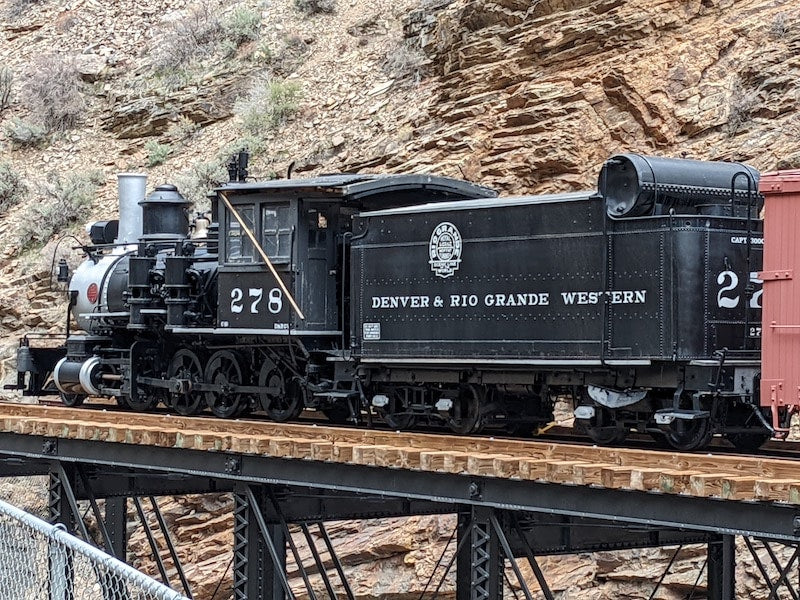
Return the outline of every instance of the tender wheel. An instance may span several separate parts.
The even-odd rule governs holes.
[[[342,425],[349,423],[351,423],[351,414],[349,409],[343,401],[322,409],[322,412],[328,420],[335,424]]]
[[[745,452],[752,452],[758,449],[772,437],[769,433],[739,433],[735,434],[730,434],[726,436],[729,442],[738,450]]]
[[[389,393],[389,403],[386,408],[381,411],[380,416],[389,427],[396,430],[403,430],[410,429],[415,423],[416,419],[415,415],[409,412],[409,408],[402,390],[394,390]]]
[[[296,385],[288,385],[282,371],[269,359],[265,359],[259,371],[257,386],[271,388],[271,391],[259,392],[259,399],[261,407],[272,420],[280,422],[288,421],[296,418],[303,409],[304,404],[302,396]]]
[[[180,349],[173,357],[168,367],[168,379],[188,380],[192,385],[203,381],[203,371],[200,360],[195,353],[187,349]],[[204,398],[202,392],[190,390],[188,391],[173,390],[168,393],[168,405],[176,412],[181,415],[188,416],[197,414],[202,410]]]
[[[627,437],[627,432],[626,430],[614,427],[593,427],[589,426],[584,428],[587,435],[595,444],[602,445],[615,445],[623,443]]]
[[[581,387],[578,393],[578,403],[584,404],[594,405],[595,411],[594,425],[586,424],[582,424],[583,429],[587,435],[595,444],[604,446],[611,445],[615,445],[623,443],[627,437],[628,431],[621,427],[617,426],[614,416],[611,411],[599,405],[595,404],[585,387]]]
[[[86,395],[60,392],[60,396],[62,403],[68,407],[77,407],[81,406],[87,397]]]
[[[209,391],[205,392],[206,403],[215,416],[222,418],[231,418],[239,415],[247,406],[248,398],[243,394],[233,391],[232,386],[244,385],[243,370],[235,354],[226,350],[215,352],[210,358],[205,370],[204,377],[204,382],[220,387],[220,391]]]
[[[680,451],[691,451],[701,449],[707,446],[710,442],[713,436],[713,432],[710,419],[697,419],[691,420],[675,419],[669,432],[666,433],[666,440],[670,447]]]
[[[450,418],[447,421],[447,425],[454,433],[461,434],[474,433],[479,431],[482,425],[480,417],[481,399],[481,394],[478,387],[471,385],[465,385],[460,388],[458,396],[454,401]]]

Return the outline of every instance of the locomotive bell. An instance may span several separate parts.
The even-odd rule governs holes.
[[[142,208],[143,223],[141,241],[150,241],[173,240],[177,238],[186,238],[189,234],[189,218],[187,210],[191,203],[179,193],[176,186],[169,184],[164,184],[157,187],[152,193],[139,203]]]

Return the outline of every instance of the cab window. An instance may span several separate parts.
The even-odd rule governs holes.
[[[291,257],[293,229],[292,211],[289,205],[264,205],[262,209],[262,245],[269,258],[275,262],[289,262]]]
[[[310,210],[308,214],[309,217],[308,222],[309,237],[308,242],[309,248],[326,248],[327,238],[328,220],[327,215],[323,212],[315,210]]]
[[[226,261],[230,263],[250,263],[254,262],[254,249],[251,241],[247,235],[242,229],[236,218],[228,211],[226,211],[226,238],[227,242],[226,255]],[[254,226],[254,205],[239,205],[235,207],[246,227],[252,231]]]

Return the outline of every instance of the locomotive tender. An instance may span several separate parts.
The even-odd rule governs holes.
[[[286,422],[311,407],[337,422],[381,419],[397,430],[436,423],[463,435],[488,427],[525,433],[552,421],[555,397],[571,396],[577,424],[597,443],[620,443],[630,431],[648,432],[678,450],[703,448],[717,432],[742,449],[760,446],[788,417],[785,410],[770,422],[759,405],[762,232],[757,170],[743,164],[658,158],[626,153],[609,159],[602,168],[597,191],[499,199],[493,190],[453,179],[424,175],[337,175],[263,182],[247,182],[243,154],[230,163],[231,181],[214,192],[208,236],[190,236],[188,204],[173,186],[160,186],[147,197],[143,175],[120,175],[121,222],[94,224],[86,259],[70,281],[70,307],[81,332],[67,332],[65,354],[21,340],[17,386],[27,394],[59,393],[66,405],[79,405],[88,396],[108,396],[135,410],[148,410],[160,403],[185,416],[208,408],[218,417],[235,417],[249,410],[263,410],[272,419]]]

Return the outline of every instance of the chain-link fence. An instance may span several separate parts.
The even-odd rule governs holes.
[[[65,532],[62,527],[51,525],[0,500],[0,600],[183,600],[187,600],[184,596],[147,577],[129,566]]]

